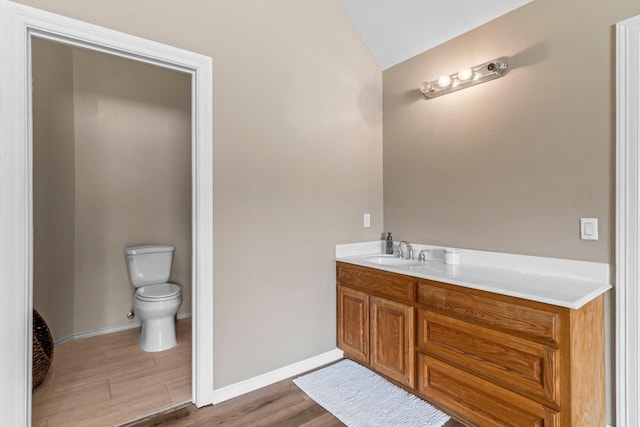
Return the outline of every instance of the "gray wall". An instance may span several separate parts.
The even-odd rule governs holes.
[[[464,248],[614,263],[615,111],[615,49],[614,25],[617,21],[640,13],[640,3],[635,0],[608,2],[568,0],[538,0],[387,70],[384,74],[384,185],[385,227],[399,239]],[[421,83],[500,56],[510,56],[511,71],[504,78],[428,101],[417,91]],[[579,217],[597,217],[599,221],[599,241],[582,241],[579,237]]]
[[[71,335],[74,331],[75,184],[74,104],[73,99],[73,61],[72,50],[65,46],[34,39],[32,47],[33,99],[33,209],[34,253],[33,271],[34,275],[33,304],[46,321],[55,339]]]
[[[128,279],[123,248],[130,245],[156,243],[170,243],[176,245],[171,281],[181,284],[183,291],[182,312],[191,312],[191,167],[190,76],[132,61],[33,39],[34,112],[34,306],[42,311],[56,338],[130,322],[125,316],[131,305],[133,290]]]
[[[384,184],[385,228],[395,232],[395,238],[431,244],[492,251],[610,263],[612,275],[615,270],[615,215],[615,23],[640,13],[640,3],[636,0],[618,0],[613,2],[566,0],[536,0],[508,14],[383,72],[384,94]],[[425,100],[417,90],[422,82],[501,56],[510,56],[511,71],[503,78],[431,100]],[[608,304],[607,350],[608,423],[613,421],[613,402],[615,317],[611,297]],[[599,241],[582,241],[579,235],[579,217],[597,217],[599,221]]]
[[[335,349],[335,266],[333,260],[334,244],[378,239],[382,231],[382,107],[380,70],[340,5],[339,1],[289,0],[194,1],[188,5],[170,0],[152,1],[125,1],[23,0],[26,4],[213,57],[214,231],[214,386],[219,388]],[[364,212],[371,213],[372,228],[364,229],[362,223]]]
[[[74,88],[76,163],[75,313],[76,331],[127,322],[125,315],[131,305],[133,290],[128,278],[123,248],[132,245],[160,243],[174,244],[176,248],[170,280],[181,285],[183,294],[182,312],[191,312],[191,76],[186,74],[98,53],[75,49],[74,54]]]

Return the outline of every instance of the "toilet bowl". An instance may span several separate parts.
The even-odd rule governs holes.
[[[136,289],[133,300],[134,311],[141,321],[142,327],[138,339],[138,344],[141,349],[148,352],[154,352],[163,351],[174,347],[177,343],[175,328],[175,318],[182,301],[180,285],[166,282],[170,277],[172,259],[175,247],[171,245],[144,245],[124,248],[131,285]]]

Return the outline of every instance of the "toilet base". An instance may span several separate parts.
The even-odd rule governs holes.
[[[141,349],[146,352],[158,352],[167,350],[177,345],[177,342],[175,326],[175,317],[171,316],[163,319],[155,319],[143,321],[141,331],[138,337],[138,344]]]
[[[167,350],[173,347],[177,344],[175,327],[176,321],[176,315],[182,302],[181,294],[161,301],[146,301],[134,296],[133,306],[142,323],[142,327],[138,339],[138,344],[141,349],[147,352],[157,352]]]

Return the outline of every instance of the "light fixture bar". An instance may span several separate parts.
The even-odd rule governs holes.
[[[507,57],[501,57],[477,66],[460,70],[456,73],[448,75],[444,75],[435,80],[423,83],[420,90],[427,99],[433,98],[453,92],[501,77],[507,73],[508,67]]]

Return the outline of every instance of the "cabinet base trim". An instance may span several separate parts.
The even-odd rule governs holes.
[[[343,350],[335,349],[325,353],[300,361],[246,380],[217,389],[213,390],[213,404],[220,403],[233,398],[297,375],[336,361],[342,359],[344,356]]]

